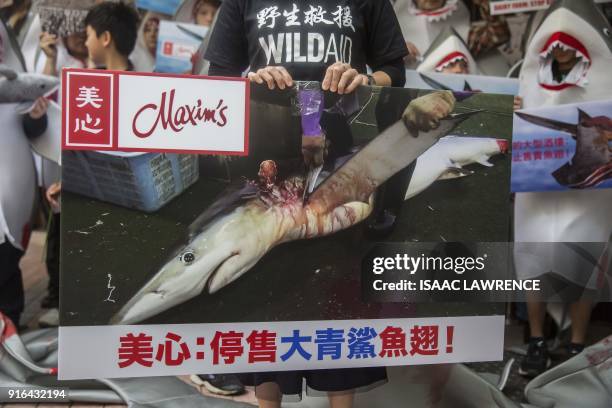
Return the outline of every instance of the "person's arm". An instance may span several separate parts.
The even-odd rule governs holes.
[[[218,16],[204,58],[211,62],[210,66],[209,75],[215,76],[221,70],[225,73],[233,74],[228,76],[240,76],[246,69],[249,65],[248,46],[248,42],[244,24],[244,0],[224,0],[218,12]]]
[[[376,85],[381,86],[403,87],[405,85],[406,75],[403,58],[401,57],[380,67],[373,67],[373,73],[372,75],[375,81]]]
[[[208,75],[211,76],[234,77],[240,77],[242,74],[242,72],[238,70],[230,68],[211,62],[209,68]]]
[[[402,60],[409,53],[396,15],[389,1],[367,0],[364,6],[364,15],[366,19],[366,28],[369,32],[366,47],[367,64],[374,70],[373,76],[377,85],[403,87],[405,83],[405,68]]]
[[[57,67],[57,52],[58,36],[44,32],[40,34],[39,41],[39,47],[43,52],[46,57],[44,68],[42,73],[47,75],[54,76],[58,77]]]
[[[46,131],[48,123],[46,113],[48,106],[48,101],[44,98],[39,98],[35,103],[35,105],[31,111],[23,115],[22,120],[22,124],[25,135],[29,139],[34,139],[40,136]]]

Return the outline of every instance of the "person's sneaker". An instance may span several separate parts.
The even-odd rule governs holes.
[[[193,383],[197,385],[202,385],[211,393],[225,396],[243,394],[245,391],[244,385],[240,381],[238,377],[234,375],[223,375],[201,374],[199,375],[191,375],[190,378]]]
[[[532,378],[537,376],[546,371],[550,367],[551,363],[546,343],[543,338],[531,338],[529,344],[527,354],[522,361],[518,371],[521,376]]]
[[[569,343],[567,347],[567,350],[569,358],[571,358],[579,354],[584,350],[585,346],[584,344],[574,343]]]
[[[55,327],[59,326],[59,309],[55,308],[50,309],[41,316],[38,321],[38,325],[42,328]]]

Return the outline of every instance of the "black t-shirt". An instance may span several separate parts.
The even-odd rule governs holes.
[[[252,72],[269,65],[283,65],[295,80],[322,80],[327,67],[339,61],[349,64],[361,73],[365,73],[367,64],[374,70],[408,54],[396,16],[389,0],[224,0],[205,56],[212,63],[242,73],[248,66]]]

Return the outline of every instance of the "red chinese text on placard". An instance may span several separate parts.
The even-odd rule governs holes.
[[[63,124],[64,128],[64,146],[99,147],[111,147],[113,143],[113,74],[97,73],[67,72],[64,77],[65,107]]]

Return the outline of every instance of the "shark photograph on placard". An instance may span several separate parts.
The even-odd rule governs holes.
[[[121,168],[126,182],[134,183],[147,171],[153,171],[153,189],[167,191],[186,171],[181,155],[159,155],[115,158],[94,153],[64,152],[65,158],[72,156],[64,169],[63,209],[65,216],[63,246],[71,249],[63,257],[64,293],[80,290],[87,305],[74,302],[74,296],[62,296],[62,324],[204,323],[233,321],[298,320],[381,317],[381,310],[360,301],[359,272],[362,253],[378,241],[508,240],[508,224],[501,208],[508,208],[509,160],[512,96],[468,92],[430,91],[396,88],[361,87],[351,95],[339,95],[321,91],[318,83],[311,82],[283,91],[251,85],[249,155],[245,157],[200,156],[197,164],[199,176],[192,186],[184,184],[173,198],[154,210],[143,211],[110,193],[102,198],[72,182],[75,156],[83,169],[99,169],[108,161],[109,176]],[[305,170],[302,154],[302,136],[309,133],[326,135],[326,153],[322,166]],[[372,227],[392,196],[398,217],[394,226],[383,233]],[[433,123],[429,121],[439,102],[453,110]],[[108,274],[112,274],[115,302],[103,302],[108,296]],[[111,182],[93,175],[97,184]],[[399,306],[394,313],[401,317],[405,310]],[[86,279],[77,271],[88,270]],[[116,182],[119,195],[122,183]]]
[[[512,188],[514,192],[535,191],[554,191],[574,189],[605,188],[612,188],[612,101],[602,101],[518,111],[515,115],[513,145]]]

